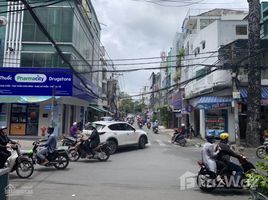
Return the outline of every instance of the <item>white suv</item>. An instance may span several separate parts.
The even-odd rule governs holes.
[[[111,154],[115,153],[119,147],[131,145],[136,145],[141,149],[145,148],[146,144],[148,143],[148,139],[147,134],[145,131],[141,130],[137,130],[132,126],[129,124],[125,122],[115,121],[95,121],[97,122],[92,122],[95,124],[98,131],[100,135],[100,141],[103,142],[107,142],[109,145],[111,149]],[[83,134],[91,134],[91,130],[83,130]]]

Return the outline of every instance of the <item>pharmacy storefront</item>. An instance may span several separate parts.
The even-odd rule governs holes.
[[[27,135],[32,136],[39,136],[42,128],[52,124],[55,128],[61,124],[61,107],[58,103],[61,97],[72,96],[73,79],[73,75],[71,70],[67,68],[1,68],[0,69],[1,74],[0,77],[0,125],[9,127],[9,135],[23,136]]]

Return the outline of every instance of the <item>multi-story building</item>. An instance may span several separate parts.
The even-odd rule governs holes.
[[[182,71],[182,76],[181,81],[185,81],[194,78],[194,80],[185,85],[185,98],[184,103],[188,109],[187,114],[188,118],[185,122],[194,126],[195,130],[200,133],[203,138],[206,133],[213,131],[215,135],[223,131],[227,131],[231,133],[231,140],[235,141],[234,115],[232,109],[232,90],[231,71],[225,70],[219,70],[213,71],[217,68],[218,60],[218,52],[219,48],[237,39],[247,39],[248,35],[247,30],[248,23],[245,17],[246,17],[248,12],[224,9],[216,9],[193,16],[189,14],[185,19],[183,23],[183,29],[186,35],[184,43],[185,53],[185,57],[183,63],[185,66]]]
[[[5,29],[5,35],[3,35],[3,30],[1,30],[1,47],[3,58],[3,62],[1,71],[8,71],[7,66],[15,73],[31,73],[35,75],[41,74],[47,77],[51,74],[64,77],[67,72],[70,74],[69,93],[60,93],[56,87],[52,86],[51,92],[45,93],[40,89],[39,93],[30,92],[25,88],[24,92],[16,93],[8,93],[14,95],[8,98],[4,92],[0,93],[1,101],[0,108],[1,124],[8,125],[10,135],[26,135],[37,136],[41,134],[41,128],[53,124],[57,133],[68,133],[70,125],[75,121],[85,123],[85,120],[89,120],[88,113],[90,104],[98,104],[98,100],[105,91],[100,92],[102,85],[99,80],[103,74],[93,73],[94,70],[99,70],[100,62],[100,25],[93,7],[89,0],[69,1],[64,1],[60,3],[50,4],[34,0],[29,2],[40,21],[48,32],[63,55],[65,60],[61,57],[59,52],[55,48],[33,18],[28,10],[24,10],[24,5],[18,1],[14,2],[12,1],[8,2],[7,11],[7,18],[8,22],[6,26],[1,28]],[[101,113],[106,111],[98,109]],[[59,88],[64,86],[59,84]]]

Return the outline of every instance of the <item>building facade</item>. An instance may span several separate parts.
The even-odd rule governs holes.
[[[101,82],[102,74],[92,72],[99,69],[101,52],[100,41],[100,25],[93,7],[89,0],[82,0],[80,1],[66,1],[51,5],[34,1],[29,2],[41,22],[55,42],[61,51],[68,63],[65,62],[45,35],[39,28],[37,24],[32,17],[29,11],[25,10],[22,3],[14,2],[9,2],[7,7],[8,11],[7,16],[8,22],[5,28],[5,35],[1,35],[2,46],[3,62],[3,70],[7,70],[7,68],[32,68],[34,72],[37,69],[43,69],[43,71],[54,69],[63,69],[61,73],[65,74],[64,69],[69,70],[72,65],[72,72],[71,95],[63,96],[52,88],[50,94],[34,94],[30,96],[25,93],[24,101],[17,99],[16,93],[12,94],[8,99],[1,92],[1,124],[9,126],[9,135],[22,135],[39,136],[42,132],[42,128],[52,124],[58,134],[69,133],[69,128],[74,121],[80,122],[83,124],[90,119],[89,112],[92,104],[97,105],[102,97],[102,86]],[[104,109],[99,109],[99,112],[106,113]],[[35,96],[32,101],[28,100]],[[18,112],[22,113],[20,118]]]

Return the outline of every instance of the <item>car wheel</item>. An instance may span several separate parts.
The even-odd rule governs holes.
[[[107,143],[110,149],[110,154],[114,154],[117,150],[118,146],[117,141],[113,139],[111,139],[107,141]]]
[[[139,143],[138,144],[140,149],[144,149],[145,147],[147,142],[147,138],[145,136],[141,136],[139,139]]]

